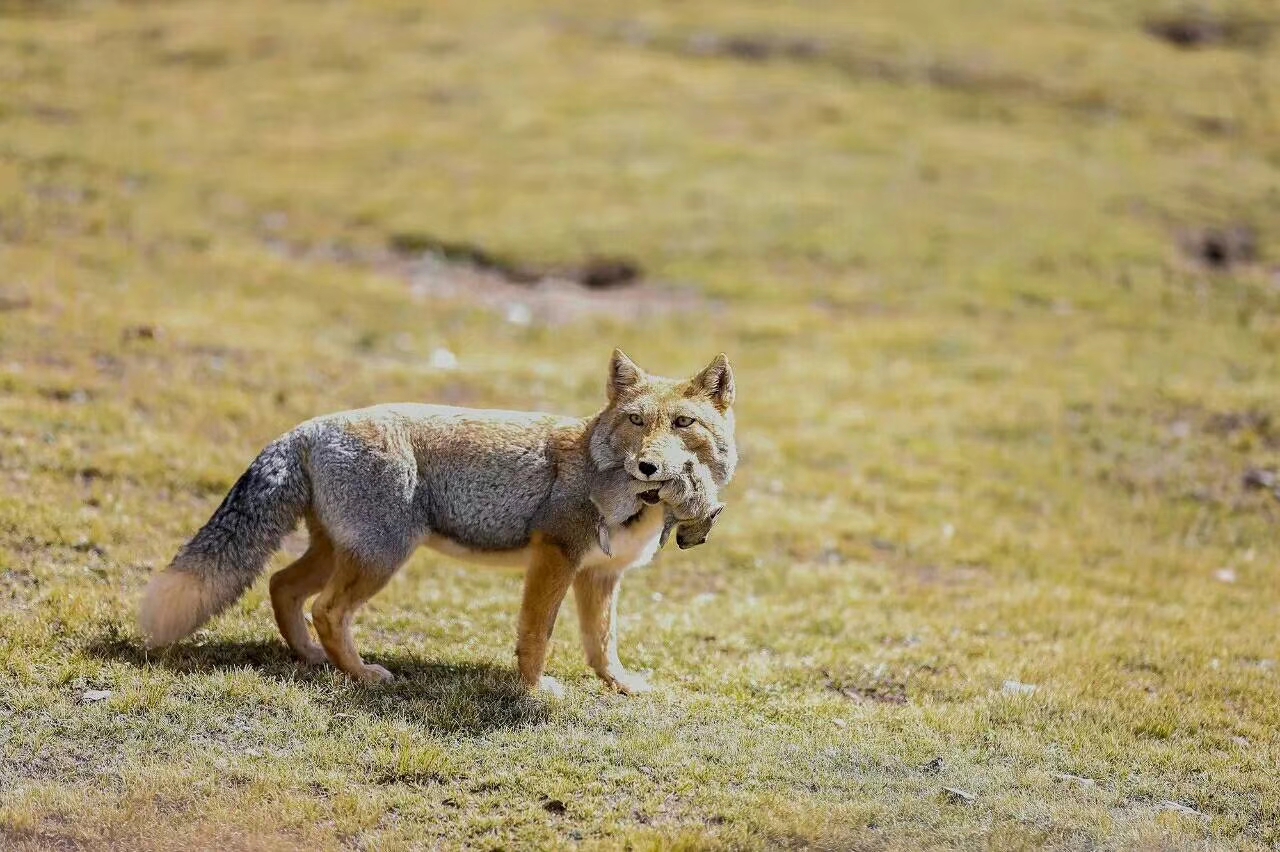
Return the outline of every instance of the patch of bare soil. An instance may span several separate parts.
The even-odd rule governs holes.
[[[702,33],[689,37],[685,49],[691,55],[723,56],[750,62],[759,62],[782,58],[796,60],[815,60],[829,52],[828,46],[814,38],[802,36],[791,37],[756,34],[735,34],[723,35],[712,33]]]
[[[1238,445],[1243,439],[1251,443],[1256,442],[1270,449],[1280,448],[1280,423],[1277,423],[1270,412],[1254,408],[1242,411],[1211,412],[1203,424],[1206,431]]]
[[[1229,225],[1205,227],[1187,230],[1181,236],[1180,241],[1183,252],[1189,257],[1208,269],[1219,271],[1225,271],[1257,262],[1259,258],[1259,248],[1257,232],[1252,226],[1242,223],[1234,223]]]
[[[1242,474],[1241,483],[1246,490],[1260,490],[1270,492],[1275,499],[1280,500],[1280,477],[1275,470],[1264,468],[1249,468]]]
[[[533,284],[550,279],[572,281],[592,289],[607,289],[640,283],[645,273],[639,262],[627,257],[590,255],[579,263],[565,266],[542,267],[532,264],[510,260],[472,243],[442,240],[416,232],[399,232],[388,238],[388,248],[397,256],[411,261],[429,255],[454,263],[496,274],[514,284]]]
[[[36,17],[56,14],[65,12],[72,4],[71,0],[0,0],[0,16],[18,16]]]
[[[392,234],[385,248],[358,248],[347,245],[306,245],[270,238],[267,245],[279,255],[303,262],[327,262],[370,269],[405,280],[416,300],[472,304],[501,314],[517,325],[562,325],[597,316],[609,316],[626,322],[684,312],[714,310],[719,306],[696,292],[647,279],[640,263],[627,257],[591,256],[571,264],[540,266],[509,258],[471,243],[447,241],[416,233]]]
[[[32,306],[32,302],[29,296],[23,292],[0,290],[0,312],[16,311],[28,308]]]
[[[901,705],[908,703],[907,686],[907,678],[898,676],[882,665],[874,668],[864,667],[863,671],[855,675],[846,674],[834,675],[828,671],[823,671],[826,688],[839,694],[856,704],[872,703]]]
[[[596,315],[606,315],[621,320],[633,320],[703,309],[709,304],[704,298],[690,291],[650,284],[642,287],[602,289],[586,288],[574,281],[557,277],[546,277],[530,285],[520,286],[485,271],[447,263],[426,257],[405,266],[400,272],[408,278],[412,294],[418,298],[468,302],[503,313],[513,323],[555,325],[569,323]]]
[[[690,32],[686,33],[658,32],[634,21],[617,25],[603,37],[617,39],[633,47],[644,48],[700,59],[731,61],[747,64],[790,63],[824,66],[857,80],[873,80],[898,85],[927,85],[950,91],[1035,97],[1067,107],[1091,112],[1119,109],[1094,91],[1076,92],[1000,68],[980,55],[964,57],[936,57],[925,60],[893,55],[853,39],[833,40],[824,36],[803,34]]]
[[[1270,22],[1249,16],[1219,12],[1204,8],[1188,8],[1181,11],[1152,17],[1145,22],[1144,29],[1150,35],[1181,49],[1196,49],[1218,46],[1238,48],[1258,48],[1264,46],[1269,39],[1272,26]]]

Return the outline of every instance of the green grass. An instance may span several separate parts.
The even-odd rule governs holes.
[[[1147,24],[1190,8],[1170,3],[877,0],[865,3],[258,3],[185,1],[162,4],[0,2],[0,847],[22,849],[758,848],[1269,849],[1280,845],[1279,502],[1240,479],[1280,458],[1280,17],[1262,0],[1197,5],[1249,39],[1184,50],[1149,35]],[[360,648],[401,677],[376,689],[294,664],[277,637],[261,583],[226,615],[174,650],[147,658],[132,627],[136,598],[267,440],[313,414],[380,401],[425,400],[588,413],[601,404],[606,356],[616,344],[659,373],[690,373],[724,349],[738,370],[741,470],[708,546],[668,553],[627,579],[622,601],[622,659],[654,674],[660,693],[632,699],[606,694],[582,664],[571,607],[562,617],[549,670],[572,688],[563,703],[520,698],[511,676],[519,575],[420,553],[358,619]],[[472,299],[417,295],[385,248],[396,235],[473,243],[526,264],[570,264],[591,253],[637,257],[664,312],[633,316],[629,306],[525,326]],[[1259,256],[1221,271],[1207,268],[1182,249],[1202,228],[1251,227]],[[756,62],[723,47],[733,41],[805,47]],[[439,347],[457,353],[456,371],[430,366]]]

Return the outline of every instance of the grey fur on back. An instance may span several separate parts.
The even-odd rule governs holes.
[[[250,585],[283,539],[309,511],[338,546],[370,566],[393,570],[429,535],[435,533],[469,549],[485,553],[517,550],[527,545],[535,528],[549,532],[576,557],[594,542],[593,510],[587,496],[591,474],[569,445],[585,436],[586,420],[537,413],[486,411],[418,404],[391,404],[327,415],[305,422],[264,449],[238,481],[210,520],[174,558],[174,569],[216,578],[230,590],[232,599]]]
[[[528,544],[536,514],[552,496],[558,473],[553,436],[560,430],[582,430],[582,420],[535,413],[481,411],[432,405],[396,404],[336,414],[310,421],[297,429],[310,447],[308,468],[313,490],[313,511],[335,542],[357,554],[367,564],[394,568],[429,534],[438,534],[466,548],[482,552],[516,550]]]

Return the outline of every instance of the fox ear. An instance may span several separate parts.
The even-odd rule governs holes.
[[[622,391],[640,384],[645,378],[645,372],[620,349],[614,349],[611,359],[607,389],[609,399],[613,400]]]
[[[707,394],[720,412],[725,412],[733,405],[735,397],[735,384],[732,370],[726,355],[721,353],[700,373],[693,379],[693,384]]]

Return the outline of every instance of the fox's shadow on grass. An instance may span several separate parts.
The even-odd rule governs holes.
[[[393,682],[376,685],[356,684],[331,667],[302,665],[280,641],[258,640],[212,640],[182,643],[158,652],[148,652],[134,639],[110,630],[86,643],[84,653],[97,658],[141,667],[158,666],[180,674],[204,674],[249,667],[263,676],[303,683],[336,712],[360,713],[415,722],[439,731],[477,735],[498,729],[534,726],[544,723],[549,716],[546,704],[523,693],[513,670],[482,663],[437,663],[400,653],[370,655],[367,660],[384,666],[395,674]]]

